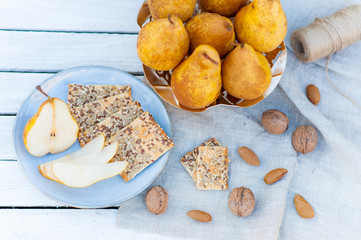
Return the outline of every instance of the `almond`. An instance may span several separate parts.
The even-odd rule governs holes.
[[[320,100],[320,93],[318,89],[315,85],[311,84],[312,85],[308,85],[306,89],[307,96],[311,103],[315,104],[313,105],[318,105],[318,104]]]
[[[187,215],[192,218],[198,221],[205,222],[210,222],[212,219],[211,215],[203,211],[199,210],[191,210],[187,212]]]
[[[279,168],[271,171],[265,175],[264,180],[266,184],[271,184],[281,179],[288,171],[288,170],[283,168]]]
[[[294,198],[294,202],[296,210],[301,217],[306,218],[313,218],[315,214],[314,210],[313,209],[310,205],[301,195],[297,194]]]
[[[250,149],[244,146],[243,146],[239,148],[238,151],[241,157],[249,164],[255,166],[260,166],[260,161],[257,155]]]

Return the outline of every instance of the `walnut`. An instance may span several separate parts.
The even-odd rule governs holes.
[[[157,215],[161,214],[165,212],[168,206],[168,192],[162,186],[158,185],[158,186],[153,187],[147,192],[145,200],[148,210],[152,213]]]
[[[230,210],[236,215],[241,217],[245,217],[249,215],[253,212],[255,205],[255,198],[252,191],[248,188],[244,187],[239,187],[241,188],[237,188],[233,189],[229,197],[229,202],[228,202]]]
[[[318,140],[318,136],[317,131],[314,127],[310,126],[301,126],[297,128],[293,134],[292,139],[292,143],[294,148],[297,152],[304,153],[308,153],[313,151],[317,145]]]
[[[287,116],[283,112],[273,109],[271,109],[264,112],[262,118],[262,123],[265,128],[265,129],[271,133],[280,135],[280,134],[284,133],[287,129],[289,124],[289,120]]]

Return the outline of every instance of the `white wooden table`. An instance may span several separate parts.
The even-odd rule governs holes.
[[[35,86],[59,71],[70,67],[90,65],[103,65],[117,68],[142,78],[142,68],[136,53],[136,41],[139,28],[136,22],[137,13],[143,1],[110,0],[0,0],[0,130],[1,134],[0,143],[0,240],[11,239],[167,239],[158,236],[141,233],[137,233],[117,228],[115,224],[117,212],[117,206],[106,209],[87,210],[70,208],[50,199],[38,191],[26,178],[17,162],[12,137],[12,129],[16,114],[22,102]]]

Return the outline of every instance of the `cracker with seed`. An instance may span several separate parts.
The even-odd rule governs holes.
[[[81,136],[79,138],[80,145],[83,146],[90,141],[100,134],[104,134],[106,142],[108,140],[120,130],[132,122],[144,112],[141,107],[140,102],[134,101],[123,107],[117,112],[111,115],[105,119],[101,122],[90,128]]]
[[[132,98],[130,93],[123,93],[121,94],[104,99],[99,100],[94,102],[88,103],[81,107],[71,108],[70,111],[72,115],[75,119],[78,124],[79,128],[79,132],[78,137],[81,138],[85,132],[89,129],[102,121],[110,115],[118,111],[132,102]]]
[[[121,175],[122,178],[127,182],[134,178],[138,174],[155,161],[174,146],[172,141],[155,121],[149,112],[145,112],[130,124],[121,130],[108,141],[108,144],[117,141],[118,143],[118,148],[113,160],[117,161],[121,161],[125,160],[128,161],[128,165]]]
[[[228,158],[227,147],[211,147],[199,147],[199,153],[197,159],[197,178],[196,185],[197,189],[202,190],[228,190],[228,166],[229,160]]]
[[[195,182],[197,181],[197,158],[199,150],[199,147],[197,147],[183,156],[180,160],[181,163],[186,170]],[[200,146],[222,146],[220,142],[214,138],[212,138],[207,141],[201,144]]]
[[[84,106],[85,104],[96,101],[113,96],[128,92],[131,93],[131,86],[129,85],[85,85],[73,84],[69,84],[68,91],[68,106],[71,108]]]

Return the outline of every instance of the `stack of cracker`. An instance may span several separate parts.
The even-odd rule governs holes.
[[[138,102],[132,99],[130,86],[114,85],[87,85],[69,84],[68,105],[71,113],[79,126],[79,131],[78,138],[81,146],[83,146],[100,134],[104,134],[106,141],[106,146],[116,141],[118,142],[118,147],[117,152],[112,161],[128,161],[129,163],[126,169],[121,175],[123,179],[127,182],[133,178],[162,155],[174,146],[172,141],[155,121],[149,112],[144,112]]]
[[[230,161],[228,157],[228,152],[227,147],[223,147],[215,138],[213,138],[203,143],[198,147],[189,152],[180,159],[181,163],[192,178],[196,183],[197,189],[202,190],[228,190],[228,165]]]

